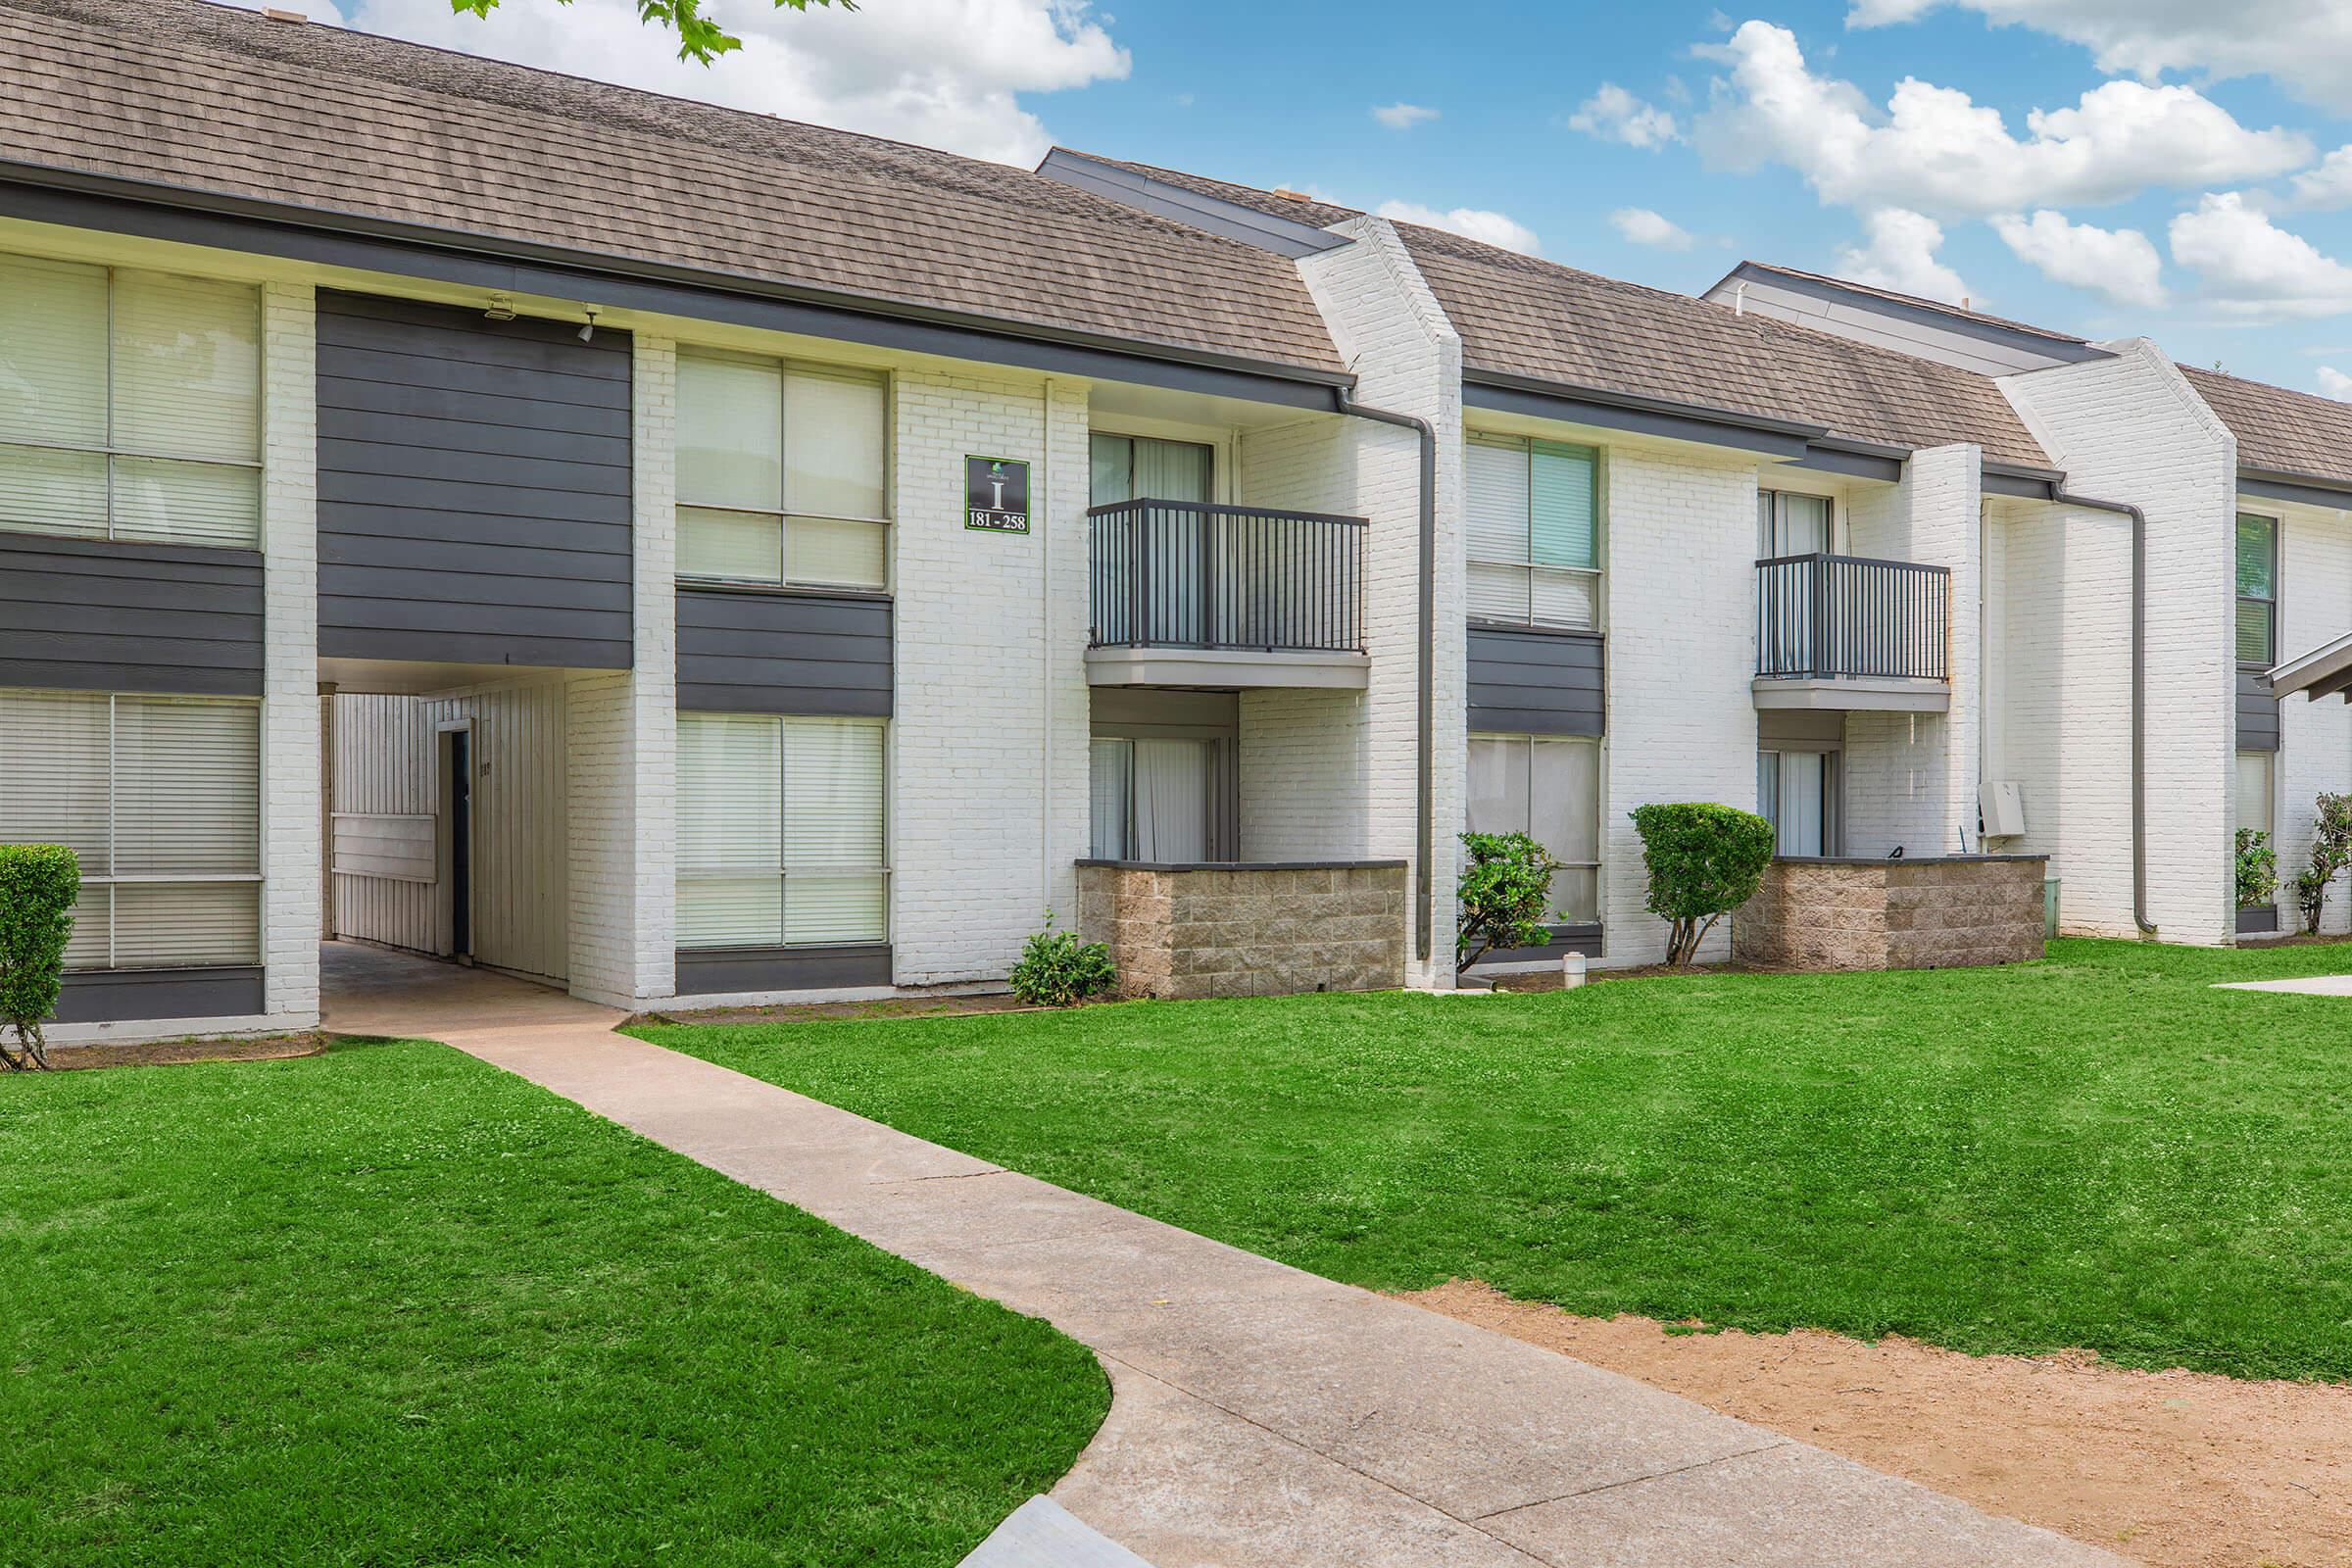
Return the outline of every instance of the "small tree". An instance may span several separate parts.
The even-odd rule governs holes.
[[[2336,873],[2352,862],[2352,795],[2323,793],[2317,797],[2313,843],[2309,866],[2295,877],[2293,886],[2305,935],[2316,935],[2320,928],[2328,886]]]
[[[13,1030],[18,1047],[14,1053],[0,1040],[0,1061],[9,1071],[47,1066],[42,1023],[54,1012],[61,992],[65,951],[74,925],[72,910],[77,900],[80,886],[77,860],[72,850],[56,845],[0,845],[0,1029]]]
[[[1551,880],[1561,866],[1541,844],[1527,834],[1465,833],[1460,838],[1469,855],[1457,884],[1457,968],[1467,968],[1492,951],[1543,945],[1550,937],[1544,921]]]
[[[1010,988],[1017,999],[1032,1005],[1068,1006],[1114,988],[1118,976],[1107,944],[1085,942],[1076,932],[1054,930],[1054,915],[1047,911],[1047,929],[1027,939],[1022,956],[1008,975]]]
[[[1670,922],[1668,965],[1688,964],[1716,921],[1754,895],[1775,851],[1775,829],[1764,817],[1717,804],[1651,804],[1630,813],[1642,840],[1649,880],[1646,907]]]
[[[2240,828],[2235,835],[2236,850],[2235,874],[2237,904],[2241,907],[2264,906],[2273,901],[2278,883],[2276,855],[2269,832]]]

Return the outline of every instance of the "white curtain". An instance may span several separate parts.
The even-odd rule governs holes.
[[[1090,748],[1090,858],[1115,860],[1129,857],[1129,808],[1133,776],[1133,742],[1121,739],[1093,739]]]
[[[1133,743],[1133,818],[1136,858],[1166,862],[1198,862],[1210,858],[1210,818],[1213,743],[1202,741],[1143,740]]]
[[[1828,818],[1830,756],[1822,752],[1760,752],[1759,757],[1759,809],[1776,827],[1776,853],[1783,856],[1820,857],[1829,853]]]

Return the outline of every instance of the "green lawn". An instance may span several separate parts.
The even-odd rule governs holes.
[[[1068,1013],[713,1027],[647,1026],[644,1035],[947,1144],[1341,1280],[1397,1290],[1467,1276],[1585,1313],[1634,1312],[1767,1331],[1808,1324],[1871,1338],[1892,1330],[1975,1352],[2088,1346],[2123,1363],[2293,1378],[2352,1378],[2352,1001],[2213,991],[2208,984],[2352,967],[2347,947],[2230,953],[2079,941],[2055,944],[2048,961],[2006,969],[1838,976],[1702,976],[1606,982],[1577,992],[1471,1000],[1390,995],[1098,1006]]]
[[[1078,1345],[450,1050],[422,1043],[368,1043],[295,1061],[19,1076],[0,1086],[0,1561],[15,1564],[953,1564],[1012,1508],[1065,1471],[1108,1408],[1101,1369]]]

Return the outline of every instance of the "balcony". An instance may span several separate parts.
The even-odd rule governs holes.
[[[1090,597],[1092,619],[1087,664],[1091,684],[1112,686],[1364,688],[1369,667],[1363,644],[1364,518],[1161,500],[1137,500],[1090,510]]]
[[[1947,710],[1949,704],[1948,645],[1951,572],[1946,567],[1810,553],[1758,561],[1757,669],[1753,687],[1756,708],[1930,712]]]

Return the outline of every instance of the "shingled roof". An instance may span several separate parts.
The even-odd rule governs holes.
[[[1288,261],[1019,170],[928,149],[609,85],[313,24],[296,25],[201,0],[0,0],[0,158],[230,196],[546,245],[957,315],[1172,349],[1182,356],[1286,366],[1329,375],[1342,370],[1312,300]]]
[[[2041,468],[2049,462],[1991,378],[1696,298],[1600,276],[1433,229],[1399,223],[1398,233],[1462,340],[1465,368],[1823,426],[1834,435],[1914,449],[1960,442],[1975,442],[1995,462]]]
[[[2181,371],[2237,440],[2239,466],[2352,485],[2352,405],[2325,397],[2245,379],[2213,370],[2181,366]]]

